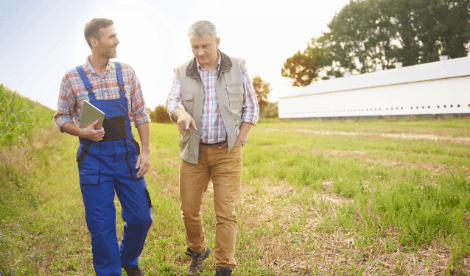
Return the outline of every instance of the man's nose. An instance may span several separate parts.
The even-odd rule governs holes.
[[[198,55],[201,56],[204,54],[204,51],[201,49],[198,50]]]

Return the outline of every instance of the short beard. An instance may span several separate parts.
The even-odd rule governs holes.
[[[108,59],[115,58],[117,57],[117,51],[116,53],[112,50],[107,53],[106,54]]]
[[[117,56],[117,53],[113,53],[112,51],[108,51],[110,52],[103,53],[102,56],[103,57],[109,60],[109,59],[114,58],[118,57]]]

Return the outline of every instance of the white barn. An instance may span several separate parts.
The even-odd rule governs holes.
[[[318,82],[299,89],[294,93],[279,99],[279,118],[291,119],[369,117],[394,116],[457,114],[470,114],[470,57],[463,57],[454,59],[435,62],[406,67],[402,67],[398,63],[396,69],[386,70],[366,74],[347,76]]]

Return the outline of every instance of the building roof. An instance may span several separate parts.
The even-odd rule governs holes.
[[[285,98],[298,97],[315,94],[331,93],[359,89],[417,82],[440,79],[470,76],[470,57],[459,58],[422,64],[395,69],[391,69],[370,73],[355,75],[316,82],[308,86],[298,89],[290,94],[279,98],[281,99]]]

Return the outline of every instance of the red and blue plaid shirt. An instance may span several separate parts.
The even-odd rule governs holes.
[[[216,93],[215,86],[218,74],[221,58],[219,53],[219,60],[217,65],[210,71],[205,70],[197,61],[197,67],[203,84],[204,92],[203,107],[200,131],[201,135],[200,142],[208,144],[212,144],[226,141],[226,129],[220,113]],[[244,97],[242,121],[256,125],[259,114],[259,108],[255,92],[251,80],[245,67],[243,75],[244,93]],[[180,82],[175,76],[173,80],[173,85],[167,100],[167,111],[171,119],[172,117],[172,112],[177,108],[185,110],[182,102],[182,98]]]
[[[73,68],[66,73],[62,80],[60,90],[57,111],[54,116],[54,122],[58,129],[62,132],[61,128],[64,123],[74,121],[78,126],[80,123],[80,118],[83,106],[85,100],[89,101],[88,93],[76,69],[77,68]],[[121,64],[123,79],[125,85],[126,97],[128,101],[129,119],[134,122],[135,127],[143,123],[150,122],[150,118],[147,111],[145,102],[140,84],[135,72],[131,66],[125,64]],[[83,69],[91,84],[97,100],[107,100],[116,99],[120,97],[116,73],[116,67],[113,61],[109,61],[102,76],[97,74],[90,63],[88,57],[85,65],[83,65]]]

